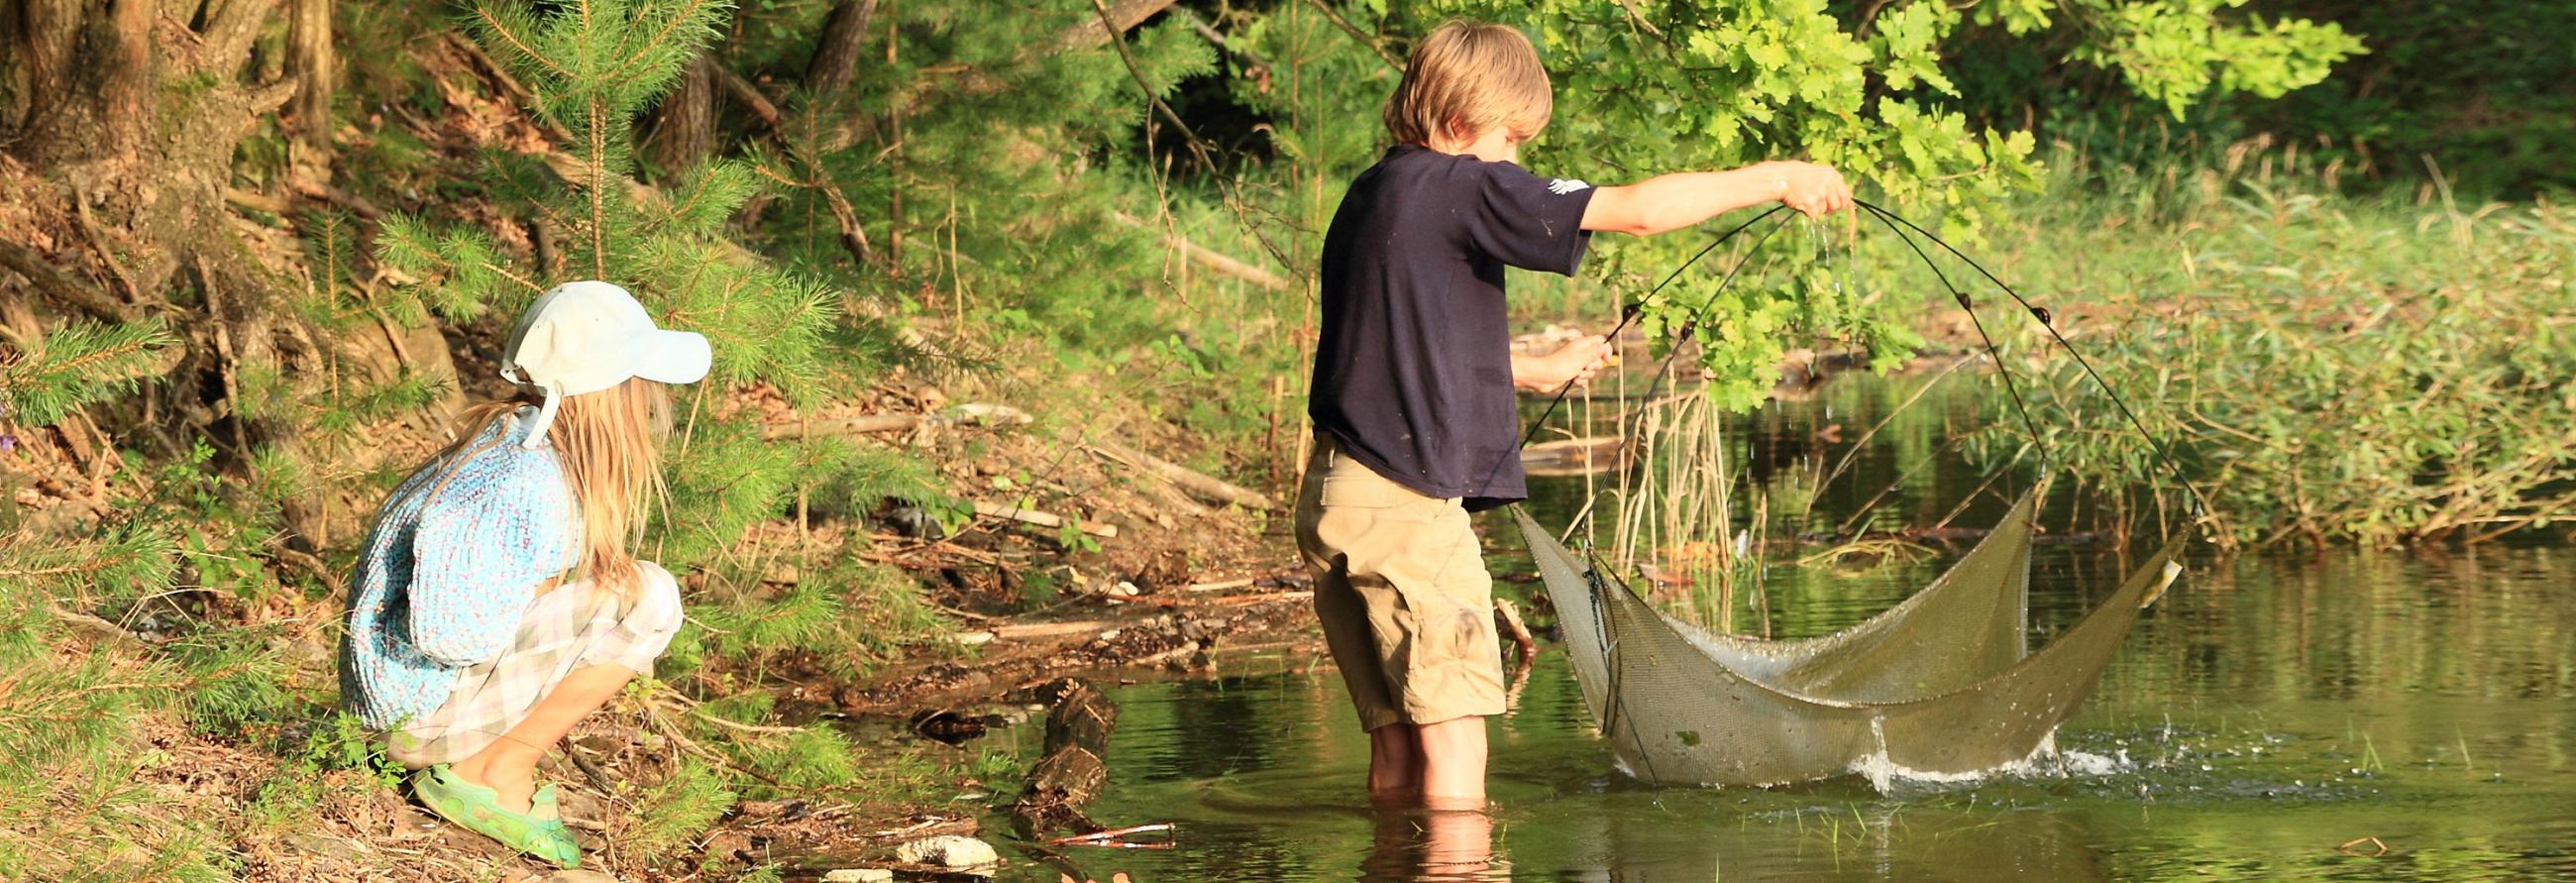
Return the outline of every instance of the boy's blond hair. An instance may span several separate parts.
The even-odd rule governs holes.
[[[1434,137],[1466,138],[1500,125],[1517,141],[1533,137],[1547,124],[1552,112],[1552,88],[1534,46],[1521,32],[1505,25],[1452,20],[1437,27],[1414,49],[1399,86],[1382,111],[1387,131],[1400,143],[1427,145]]]

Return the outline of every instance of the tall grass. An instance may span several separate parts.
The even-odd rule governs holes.
[[[2057,326],[2094,362],[2207,497],[2204,525],[2225,545],[2258,545],[2290,539],[2387,545],[2443,539],[2484,540],[2576,515],[2576,397],[2564,379],[2576,375],[2576,343],[2566,332],[2576,312],[2576,213],[2548,203],[2460,206],[2438,181],[2412,191],[2348,197],[2335,191],[2332,170],[2311,168],[2290,148],[2250,141],[2210,168],[2094,167],[2078,156],[2064,161],[2048,194],[2023,206],[2025,223],[1995,238],[2005,251],[1999,273],[2057,310]],[[1992,457],[2015,443],[2035,441],[2134,520],[2178,524],[2190,517],[2186,493],[2078,364],[2025,333],[2019,350],[2029,358],[2032,405],[2044,412],[2037,436],[2011,422],[1997,423],[1974,448]]]
[[[1755,534],[1766,521],[1765,493],[1743,487],[1728,450],[1726,426],[1732,416],[1703,393],[1688,391],[1646,404],[1635,419],[1634,456],[1621,459],[1609,498],[1611,564],[1621,572],[1641,576],[1641,587],[1666,602],[1663,607],[1686,621],[1722,632],[1735,632],[1738,601],[1749,600],[1754,611],[1768,610],[1761,600],[1763,569]],[[1752,507],[1742,529],[1735,528],[1738,502]],[[1768,632],[1767,613],[1759,627]]]

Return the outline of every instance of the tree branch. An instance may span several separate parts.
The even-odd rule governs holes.
[[[1390,67],[1399,72],[1403,71],[1405,65],[1374,38],[1359,29],[1323,0],[1309,0],[1310,4],[1325,15],[1333,24],[1377,55]]]
[[[1102,8],[1099,22],[1085,22],[1066,28],[1045,45],[1049,52],[1059,52],[1108,44],[1113,36],[1135,27],[1146,19],[1173,5],[1176,0],[1119,0],[1115,5]]]
[[[843,0],[834,6],[826,19],[814,54],[809,60],[804,77],[806,89],[818,102],[829,103],[847,88],[854,76],[861,49],[865,46],[870,24],[879,0]]]

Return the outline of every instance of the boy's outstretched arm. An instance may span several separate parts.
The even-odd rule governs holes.
[[[1689,172],[1660,175],[1634,184],[1599,188],[1588,203],[1581,222],[1582,229],[1649,235],[1692,226],[1730,211],[1776,201],[1814,218],[1852,207],[1852,192],[1840,173],[1823,165],[1793,161],[1772,161],[1723,172]]]

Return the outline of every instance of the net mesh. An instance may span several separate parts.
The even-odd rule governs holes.
[[[2036,489],[2023,495],[1997,529],[1927,588],[1863,623],[1824,637],[1784,642],[1714,634],[1666,616],[1615,578],[1576,556],[1521,510],[1516,514],[1554,606],[1585,702],[1628,773],[1651,783],[1681,785],[1765,785],[1833,777],[1880,762],[1917,775],[1958,775],[1995,769],[2033,756],[2094,685],[2142,608],[2172,579],[2179,538],[2155,554],[2108,599],[2049,645],[2025,657],[2027,596]]]

